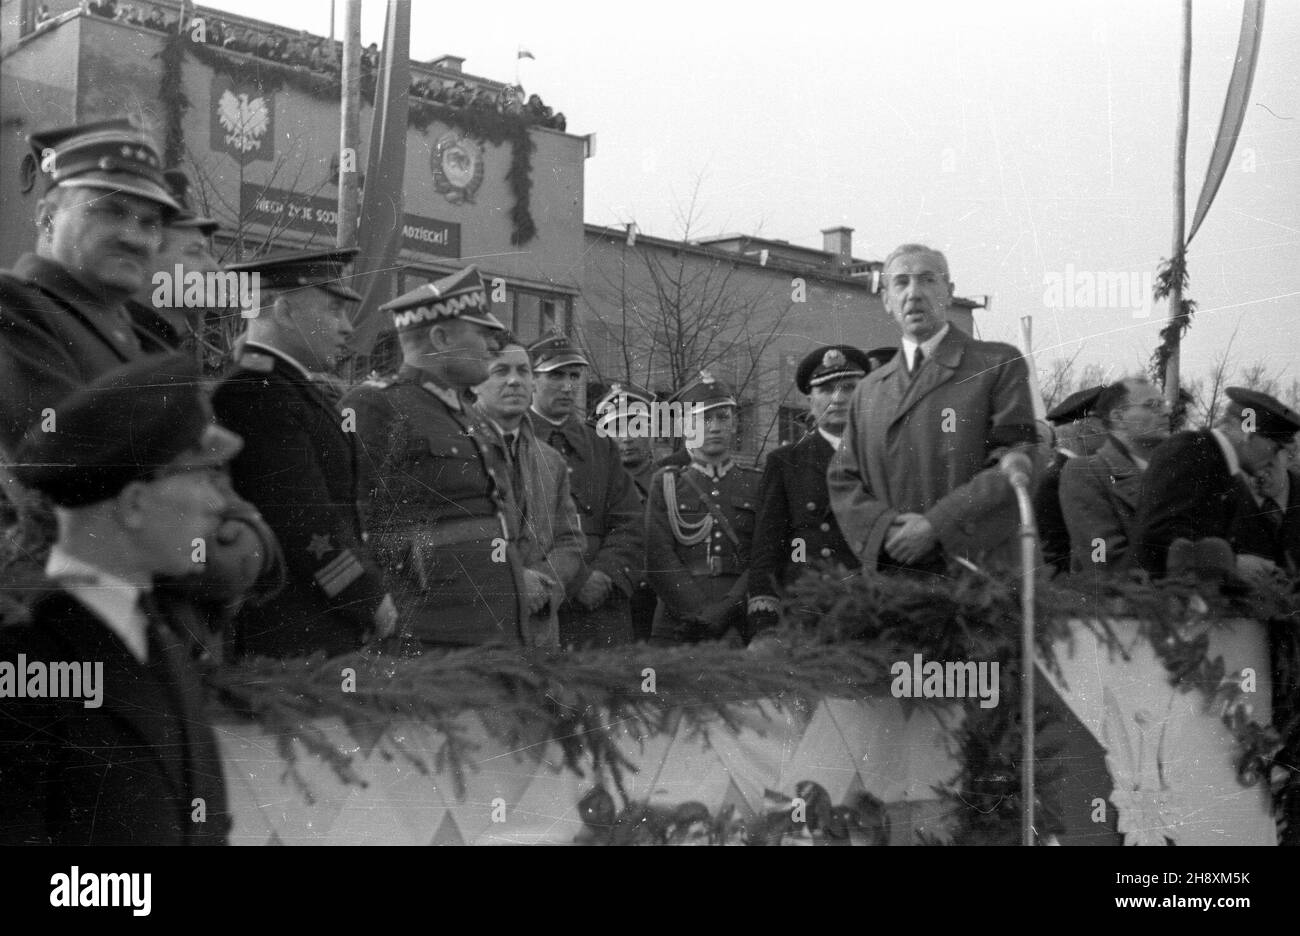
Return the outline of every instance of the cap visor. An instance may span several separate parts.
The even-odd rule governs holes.
[[[81,175],[57,183],[57,187],[74,188],[88,188],[133,195],[157,203],[174,214],[183,210],[163,188],[142,177],[126,175],[125,179],[119,173],[116,179],[99,178],[94,175]]]
[[[505,331],[507,329],[502,322],[489,312],[481,315],[463,315],[457,316],[463,321],[482,325],[497,330]]]
[[[321,283],[312,284],[330,294],[348,301],[358,302],[363,301],[363,296],[350,288],[336,283]]]
[[[848,378],[860,378],[866,376],[865,372],[855,369],[848,369],[818,376],[809,381],[809,387],[816,387],[826,383]]]
[[[575,365],[590,366],[589,362],[585,358],[578,354],[574,353],[565,353],[533,367],[534,372],[547,372],[562,367]]]

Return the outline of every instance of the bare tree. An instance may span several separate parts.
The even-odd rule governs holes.
[[[1049,411],[1071,393],[1075,380],[1075,363],[1082,349],[1069,358],[1055,358],[1048,363],[1045,374],[1039,381],[1045,410]]]
[[[784,324],[793,304],[789,288],[755,284],[741,269],[750,262],[721,250],[709,250],[694,243],[699,225],[699,180],[687,205],[677,213],[682,232],[673,249],[641,240],[626,247],[619,269],[589,296],[583,295],[593,321],[576,336],[589,349],[600,343],[619,348],[617,373],[597,373],[600,381],[622,380],[677,390],[706,370],[733,387],[749,419],[757,418],[760,406],[776,408],[784,397],[770,351],[784,332]],[[754,441],[760,445],[772,427],[760,434],[754,424]]]

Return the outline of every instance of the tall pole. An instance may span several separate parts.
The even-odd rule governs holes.
[[[361,17],[361,0],[345,0],[345,19],[341,89],[341,123],[339,165],[339,181],[336,247],[356,247],[359,212],[359,142],[360,138],[359,117],[361,81],[360,59],[361,43],[360,27]]]
[[[1174,172],[1174,226],[1172,252],[1173,276],[1168,300],[1169,304],[1168,315],[1173,328],[1170,340],[1170,355],[1167,363],[1164,387],[1166,400],[1172,410],[1178,400],[1180,381],[1180,332],[1176,323],[1182,308],[1182,274],[1185,262],[1185,197],[1186,193],[1185,170],[1190,90],[1190,78],[1192,47],[1192,0],[1183,0],[1183,40],[1179,83],[1179,103]]]

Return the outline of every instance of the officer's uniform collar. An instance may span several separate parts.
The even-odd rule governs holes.
[[[398,372],[400,378],[413,381],[432,394],[454,411],[461,412],[465,407],[465,400],[462,393],[459,393],[428,371],[410,364],[403,364]]]
[[[827,443],[831,445],[832,449],[837,450],[840,448],[842,437],[833,435],[822,428],[818,427],[817,432]]]
[[[246,340],[243,345],[243,351],[252,351],[263,354],[268,354],[285,362],[296,372],[309,382],[313,380],[312,372],[291,356],[276,348],[251,340]]]
[[[697,454],[698,450],[696,452],[692,452],[692,459],[689,467],[698,471],[715,481],[724,477],[735,463],[729,454],[720,460],[708,459],[701,455]]]
[[[530,412],[539,419],[556,428],[563,428],[569,421],[568,417],[557,421],[545,416],[534,406],[530,406]]]

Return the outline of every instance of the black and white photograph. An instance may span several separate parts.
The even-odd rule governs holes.
[[[738,4],[438,3],[433,0],[0,0],[0,844],[80,846],[266,845],[1267,846],[1300,844],[1300,329],[1300,21],[1289,0]],[[1098,907],[1235,911],[1251,908],[1250,875],[1230,861],[1115,861],[1088,891]],[[149,911],[148,881],[109,882],[89,857],[49,880],[49,906]]]

